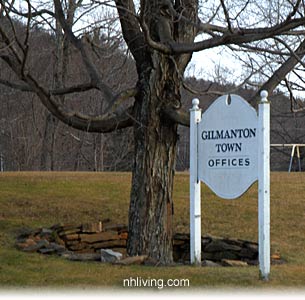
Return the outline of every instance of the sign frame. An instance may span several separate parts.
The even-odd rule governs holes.
[[[263,280],[268,280],[270,272],[270,103],[267,98],[269,93],[263,90],[260,94],[261,98],[258,104],[257,137],[257,149],[258,153],[257,162],[258,198],[258,233],[259,255],[259,277]],[[198,176],[198,161],[200,158],[198,154],[198,135],[199,125],[204,117],[199,106],[199,99],[193,99],[192,102],[193,107],[190,110],[190,258],[191,264],[201,265],[201,195],[200,180]]]

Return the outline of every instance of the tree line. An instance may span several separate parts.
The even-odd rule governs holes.
[[[4,85],[0,85],[0,159],[2,171],[131,171],[133,159],[133,136],[131,130],[120,130],[108,133],[90,133],[78,130],[60,122],[41,105],[39,100],[34,93],[20,91]],[[279,90],[269,97],[273,99],[271,109],[271,143],[303,143],[305,138],[304,111],[292,111],[289,99]],[[83,38],[94,40],[100,52],[97,62],[99,68],[106,69],[111,76],[108,80],[111,84],[122,86],[126,84],[135,82],[137,77],[134,62],[128,54],[121,50],[119,41],[109,39],[95,31],[93,35],[87,35]],[[191,92],[185,87],[182,92],[182,105],[186,110],[190,108],[192,97],[200,97],[203,112],[220,94],[235,93],[241,95],[246,99],[251,99],[256,91],[252,88],[239,87],[229,83],[225,73],[219,78],[216,71],[211,81],[190,77],[186,77],[187,84],[193,87],[196,92]],[[34,48],[33,58],[40,63],[34,63],[34,71],[47,82],[56,78],[56,37],[43,29],[33,28],[31,43]],[[176,170],[181,172],[189,169],[189,129],[180,127],[178,140]],[[289,163],[291,149],[285,148],[273,148],[271,152],[271,170],[286,170]],[[81,96],[72,106],[81,108],[81,102],[86,102],[90,99],[89,111],[103,111],[103,103],[99,101],[98,95],[91,90]],[[78,64],[79,57],[71,51],[67,56],[69,67],[69,72],[73,73],[73,80],[81,80],[82,75],[85,71],[82,65]],[[15,80],[9,69],[1,68],[1,77],[11,80]],[[16,22],[16,28],[22,32],[24,24]],[[65,101],[74,101],[65,96]]]

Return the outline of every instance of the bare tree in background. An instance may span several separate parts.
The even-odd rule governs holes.
[[[177,146],[177,125],[189,125],[188,114],[181,109],[181,91],[184,73],[193,53],[223,46],[230,47],[235,51],[243,50],[267,53],[271,51],[267,42],[288,37],[295,41],[295,47],[285,54],[286,59],[280,68],[271,70],[262,86],[270,91],[276,87],[285,77],[303,59],[303,28],[305,24],[303,1],[280,0],[276,1],[225,1],[171,0],[137,1],[128,0],[104,1],[95,0],[43,1],[22,1],[27,5],[21,6],[15,0],[7,1],[1,0],[0,47],[0,57],[16,77],[16,81],[12,82],[0,77],[1,83],[14,88],[35,93],[49,112],[63,122],[79,130],[104,133],[133,126],[134,140],[134,162],[129,214],[129,225],[128,250],[129,255],[146,254],[163,264],[172,263],[172,230],[173,202],[172,196]],[[95,64],[94,44],[75,24],[69,24],[66,2],[77,8],[75,18],[88,24],[93,13],[111,8],[116,9],[121,28],[120,32],[135,63],[138,77],[134,85],[128,88],[110,86],[106,79],[111,73],[106,73]],[[38,22],[43,26],[53,27],[56,22],[60,24],[65,38],[78,54],[87,72],[83,78],[83,82],[62,82],[64,86],[43,85],[39,77],[32,73],[28,57],[31,52],[29,41],[33,22]],[[103,113],[89,111],[85,107],[77,112],[70,103],[62,102],[59,98],[68,95],[72,98],[77,98],[79,94],[89,90],[97,90],[100,101],[105,103]],[[15,33],[13,21],[15,17],[23,18],[26,26],[23,38],[18,38]],[[115,20],[108,18],[97,21],[86,29],[87,33],[98,26],[103,31]]]

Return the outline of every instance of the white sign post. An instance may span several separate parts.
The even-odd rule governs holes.
[[[267,99],[268,93],[265,91],[261,91],[261,100],[259,104],[259,120],[258,124],[259,132],[259,141],[258,150],[259,154],[258,159],[258,232],[259,254],[259,262],[260,276],[263,280],[267,280],[270,272],[270,104]]]
[[[191,263],[198,265],[201,265],[201,203],[200,186],[200,182],[198,178],[198,146],[197,148],[198,140],[198,124],[201,120],[201,109],[198,108],[199,103],[199,99],[193,99],[192,104],[194,105],[190,111],[190,152],[190,214],[190,247]]]
[[[242,195],[255,181],[259,180],[259,190],[258,195],[259,201],[259,260],[261,277],[267,280],[270,270],[270,234],[270,174],[269,160],[270,144],[270,107],[267,97],[267,91],[262,91],[259,106],[259,117],[253,108],[243,99],[236,95],[228,95],[220,97],[212,104],[202,116],[198,99],[193,100],[193,107],[190,112],[190,202],[190,233],[191,237],[190,246],[191,264],[201,264],[201,220],[200,197],[200,180],[204,182],[219,196],[226,199],[234,199]]]

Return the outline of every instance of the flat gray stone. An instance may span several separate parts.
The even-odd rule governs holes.
[[[116,252],[110,249],[101,249],[101,262],[112,263],[122,259],[122,254],[118,252]]]
[[[56,243],[51,242],[49,245],[49,248],[54,249],[55,252],[59,254],[65,252],[67,249],[62,245],[60,245]]]
[[[41,230],[41,234],[43,234],[44,235],[45,234],[49,234],[50,236],[53,232],[53,230],[48,228],[44,228]]]
[[[56,252],[56,250],[52,248],[42,248],[38,250],[39,253],[44,254],[52,254]]]

